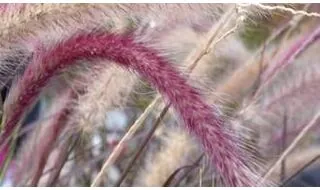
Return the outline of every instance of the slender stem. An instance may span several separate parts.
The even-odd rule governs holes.
[[[121,184],[124,180],[130,170],[133,166],[134,164],[142,153],[144,148],[146,147],[148,143],[151,139],[152,136],[158,127],[160,123],[166,114],[170,106],[171,105],[166,105],[164,109],[162,111],[149,132],[146,136],[146,137],[143,141],[139,147],[140,147],[137,151],[133,157],[129,162],[123,173],[120,178],[115,185],[116,186],[120,186]]]
[[[281,187],[285,186],[300,173],[303,171],[312,164],[320,158],[320,155],[318,155],[315,157],[306,164],[295,173],[283,182],[280,186],[283,186]]]
[[[266,180],[284,159],[297,145],[304,136],[310,129],[316,125],[320,118],[320,112],[318,112],[309,123],[298,135],[293,141],[289,147],[285,150],[276,162],[272,166],[267,172],[262,179],[261,182],[262,183]]]

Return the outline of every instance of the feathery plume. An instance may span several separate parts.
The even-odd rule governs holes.
[[[211,158],[216,168],[223,177],[225,183],[232,186],[250,186],[255,184],[256,175],[245,158],[246,158],[246,152],[240,148],[242,143],[226,127],[218,112],[217,108],[211,107],[204,103],[201,96],[195,89],[188,85],[186,81],[164,58],[157,55],[157,52],[144,46],[140,43],[136,43],[131,36],[106,33],[91,33],[87,34],[78,34],[66,40],[47,50],[41,49],[35,53],[33,61],[26,70],[24,76],[20,79],[12,93],[17,96],[12,97],[13,102],[6,104],[5,111],[6,115],[4,123],[4,129],[1,140],[10,134],[19,120],[24,110],[35,98],[39,94],[42,87],[47,84],[49,79],[60,71],[79,59],[83,59],[106,58],[117,63],[121,66],[136,72],[154,86],[160,93],[164,95],[180,115],[185,124],[186,128],[197,137]]]

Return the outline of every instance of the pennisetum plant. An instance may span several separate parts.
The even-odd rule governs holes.
[[[281,73],[286,73],[304,51],[309,47],[317,43],[320,35],[319,27],[304,36],[293,45],[281,44],[281,48],[286,48],[282,57],[273,57],[269,45],[287,29],[293,26],[290,23],[270,37],[263,48],[259,49],[252,59],[253,64],[238,64],[239,68],[229,71],[233,74],[218,82],[216,90],[212,90],[211,82],[217,83],[216,79],[211,81],[189,82],[189,71],[178,68],[189,66],[193,69],[202,58],[213,68],[213,74],[227,66],[212,62],[219,62],[213,58],[218,43],[237,31],[244,20],[242,14],[259,14],[243,6],[236,11],[233,7],[210,4],[183,5],[173,4],[52,4],[14,4],[0,6],[1,21],[5,24],[0,27],[0,88],[11,85],[9,93],[3,104],[3,113],[0,140],[0,165],[5,169],[12,156],[11,149],[23,118],[45,89],[50,87],[49,83],[60,77],[72,87],[61,99],[66,100],[74,99],[77,103],[71,105],[65,101],[53,101],[61,106],[54,122],[50,122],[40,140],[44,143],[37,146],[35,164],[29,184],[37,187],[45,170],[55,143],[68,126],[68,130],[79,127],[80,131],[89,127],[97,128],[104,123],[105,112],[124,103],[139,81],[137,76],[144,80],[164,98],[166,105],[157,121],[165,114],[167,109],[172,106],[182,122],[184,127],[201,145],[225,185],[230,186],[249,186],[266,185],[270,183],[261,184],[260,165],[252,154],[251,145],[239,129],[245,121],[240,117],[231,120],[232,115],[251,117],[244,112],[253,108],[246,105],[272,105],[273,103],[262,95],[276,81],[281,77]],[[226,106],[222,110],[217,96],[210,105],[206,95],[208,91],[230,96],[238,105],[229,109],[234,110],[226,117],[224,113]],[[173,33],[192,30],[199,39],[185,47],[174,44],[175,38],[187,40]],[[316,16],[318,15],[294,10],[290,8],[278,6],[274,8],[263,5],[255,5],[272,15],[273,10],[285,11],[295,15]],[[171,140],[177,136],[168,129],[169,137],[166,142],[168,152],[173,151],[177,147],[188,145],[188,143],[179,144],[179,138]],[[90,176],[86,185],[98,186],[104,170],[100,163],[98,177]],[[61,172],[64,160],[68,158],[68,145],[61,150],[63,156],[55,162]],[[205,79],[200,77],[203,73],[210,74],[204,69],[192,74],[192,80]],[[194,64],[186,65],[182,59],[191,52],[190,58],[195,60]],[[54,172],[47,183],[51,185],[59,178],[59,172]],[[154,107],[149,106],[137,121],[144,120],[145,115]],[[235,22],[231,22],[235,14],[239,18],[232,29],[226,30]],[[288,96],[281,94],[280,98],[273,98],[273,101],[280,102]],[[168,176],[162,176],[155,183],[163,183]],[[145,135],[145,130],[141,130],[134,138],[139,139],[139,135]],[[25,154],[22,160],[31,160],[30,154]],[[189,136],[178,136],[190,143]],[[151,138],[152,134],[147,133],[146,144]],[[266,107],[261,106],[264,110],[256,118],[261,118]],[[199,49],[195,48],[197,41],[201,42]],[[171,165],[168,171],[172,173],[175,167]],[[157,98],[149,105],[154,105],[158,103]],[[202,38],[202,34],[208,34],[208,39]],[[205,83],[209,86],[204,88],[200,83]],[[112,152],[110,157],[117,153],[117,149]],[[176,158],[171,164],[178,165]],[[251,89],[254,95],[247,95]],[[120,147],[127,141],[120,141]],[[253,90],[257,81],[258,89]],[[226,12],[222,17],[218,18],[222,12]],[[156,165],[160,168],[165,162]],[[170,153],[164,151],[167,158]],[[213,53],[208,55],[210,49]],[[267,56],[262,55],[267,51]],[[161,162],[162,158],[155,161]],[[224,7],[230,8],[225,11]],[[21,171],[27,170],[22,167]],[[294,94],[290,91],[290,96]]]
[[[135,72],[152,84],[159,92],[165,96],[170,104],[177,110],[189,131],[198,137],[218,170],[224,178],[225,183],[234,186],[243,186],[254,185],[257,176],[247,164],[245,151],[241,149],[241,142],[236,136],[232,134],[232,129],[225,126],[225,122],[221,119],[217,108],[207,105],[203,100],[199,92],[188,84],[185,78],[174,69],[166,59],[158,55],[157,51],[147,47],[143,44],[135,41],[133,37],[134,36],[100,32],[93,32],[91,33],[79,33],[59,43],[47,48],[40,48],[34,53],[32,62],[28,66],[12,92],[15,96],[11,97],[11,101],[6,105],[5,109],[7,114],[4,121],[4,131],[1,139],[3,144],[5,137],[11,134],[18,122],[26,107],[32,103],[40,92],[41,88],[47,84],[50,78],[63,69],[80,59],[107,59],[112,61],[127,69]]]

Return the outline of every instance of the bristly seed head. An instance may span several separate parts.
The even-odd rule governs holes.
[[[245,152],[241,146],[241,141],[232,134],[231,129],[226,128],[226,123],[221,119],[217,109],[206,104],[198,91],[194,88],[187,84],[187,80],[164,58],[158,55],[157,51],[143,45],[145,44],[135,42],[132,36],[108,33],[90,33],[88,34],[79,34],[68,39],[50,48],[35,52],[34,59],[28,66],[23,77],[18,82],[15,88],[19,98],[11,102],[10,111],[6,118],[5,125],[5,132],[0,141],[2,145],[5,137],[11,134],[19,120],[23,112],[35,99],[39,95],[41,88],[47,84],[49,79],[66,67],[75,63],[80,59],[90,59],[102,58],[112,61],[129,70],[133,70],[155,87],[172,105],[180,115],[186,127],[193,135],[197,136],[218,171],[222,176],[226,184],[232,186],[251,186],[255,185],[257,177],[253,170]],[[39,77],[39,73],[44,73],[43,77]]]

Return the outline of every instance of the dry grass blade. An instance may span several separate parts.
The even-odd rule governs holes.
[[[300,141],[310,129],[316,125],[320,118],[320,112],[318,112],[305,128],[302,130],[290,145],[282,154],[279,158],[268,171],[264,176],[261,181],[261,182],[258,183],[263,183],[272,173],[291,151],[297,146]]]
[[[279,50],[283,48],[285,43],[289,38],[290,35],[292,35],[293,31],[298,27],[300,23],[305,17],[304,15],[296,15],[288,22],[292,25],[291,26],[284,35],[284,36],[281,40],[280,44],[279,45],[276,49],[273,54],[273,58],[279,51]],[[305,11],[307,11],[311,6],[311,4],[306,4],[303,9]]]
[[[136,161],[143,151],[143,150],[147,145],[155,131],[158,127],[160,123],[166,114],[170,106],[171,105],[166,105],[162,112],[161,112],[159,116],[152,127],[148,134],[147,133],[146,137],[141,144],[139,149],[138,149],[136,153],[130,161],[126,168],[125,169],[122,175],[118,181],[115,186],[120,186],[121,184],[124,180],[130,170],[133,166]]]
[[[265,67],[266,63],[265,63],[261,66],[260,62],[256,61],[261,54],[263,53],[264,49],[268,46],[285,31],[292,26],[292,22],[287,22],[286,24],[282,26],[273,33],[271,35],[266,41],[263,46],[258,49],[254,54],[250,60],[242,67],[237,70],[227,81],[219,86],[218,86],[217,90],[219,93],[226,94],[230,97],[235,101],[239,101],[247,92],[254,85],[255,81],[259,76],[261,68],[261,67]]]
[[[315,157],[306,164],[301,168],[294,174],[291,176],[280,185],[281,186],[285,186],[295,177],[305,169],[307,168],[320,158],[320,155],[318,155]]]
[[[146,109],[144,112],[135,122],[129,129],[128,131],[123,137],[117,145],[104,163],[100,171],[93,181],[91,185],[91,187],[98,185],[104,172],[110,165],[114,163],[114,162],[120,154],[125,144],[134,134],[140,127],[149,114],[153,109],[156,105],[158,105],[160,98],[160,96],[158,96]]]
[[[307,12],[303,10],[294,10],[294,9],[282,6],[271,6],[265,5],[258,3],[253,3],[255,4],[243,5],[244,6],[251,6],[251,5],[260,7],[260,8],[273,11],[274,10],[278,10],[290,13],[294,15],[301,15],[309,17],[320,17],[320,14],[315,12]]]
[[[46,186],[48,186],[50,187],[54,186],[59,177],[59,175],[65,163],[67,162],[68,158],[69,155],[71,151],[75,146],[79,139],[79,135],[74,135],[64,143],[59,155],[58,159],[56,161],[53,169],[54,169],[50,175]]]

